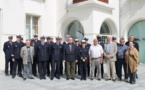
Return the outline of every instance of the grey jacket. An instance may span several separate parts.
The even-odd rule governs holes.
[[[23,60],[23,64],[27,64],[28,62],[28,51],[26,46],[25,46],[21,48],[21,50],[20,54]],[[32,64],[33,62],[34,50],[34,49],[31,45],[30,47],[31,59]]]

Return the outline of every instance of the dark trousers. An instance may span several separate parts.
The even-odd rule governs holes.
[[[75,76],[75,66],[76,62],[74,61],[66,61],[66,69],[67,73],[66,74],[67,78],[74,78]]]
[[[52,59],[51,56],[47,62],[47,76],[51,75],[50,74],[50,67]]]
[[[130,82],[131,84],[135,84],[136,82],[136,72],[131,73],[129,74],[130,76]]]
[[[13,66],[12,75],[16,75],[17,70],[16,72],[17,69],[17,65],[18,67],[18,73],[19,75],[22,74],[22,59],[15,59],[14,63],[13,61]]]
[[[46,73],[47,69],[46,71],[47,67],[47,61],[39,61],[38,66],[40,78],[41,78],[45,77]]]
[[[12,59],[6,59],[5,62],[5,73],[7,76],[9,67],[9,61],[10,63],[10,74],[12,74],[12,69],[13,65],[12,67],[13,64]]]
[[[82,79],[85,79],[86,77],[87,66],[87,62],[82,62],[82,60],[79,64],[80,68],[80,74]]]
[[[116,74],[118,77],[118,72],[119,72],[117,68],[118,68],[118,64],[116,60],[115,65],[116,70]]]
[[[63,60],[61,60],[60,63],[60,74],[63,75]]]
[[[32,71],[33,75],[37,76],[35,75],[37,75],[38,67],[38,61],[37,57],[35,57],[33,58]]]
[[[51,64],[51,78],[56,77],[60,77],[60,65],[61,61],[59,60],[57,61],[52,61]]]
[[[90,76],[90,64],[88,59],[87,62],[87,75]]]
[[[102,62],[101,67],[101,76],[103,79],[104,75],[104,64]],[[94,76],[96,77],[97,69],[97,68],[96,66],[95,71],[94,75],[95,74]]]
[[[118,72],[117,76],[118,74],[118,78],[122,79],[122,66],[123,66],[125,77],[125,79],[128,79],[128,76],[126,70],[126,64],[125,59],[117,59],[116,63],[117,61],[117,68],[116,68]]]
[[[80,74],[80,64],[78,63],[76,63],[75,68],[75,74],[81,75]]]

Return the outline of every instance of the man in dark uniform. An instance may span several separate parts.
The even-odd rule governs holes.
[[[88,53],[88,47],[87,49],[85,40],[82,40],[81,42],[81,46],[79,48],[79,60],[80,70],[81,80],[86,80],[86,73],[87,67]]]
[[[24,40],[22,36],[21,39],[22,44],[23,42],[23,46],[27,45],[22,41]]]
[[[18,73],[19,77],[22,77],[22,59],[20,55],[20,51],[23,46],[23,43],[21,41],[21,35],[17,35],[17,42],[16,40],[13,44],[13,54],[14,56],[12,60],[13,62],[13,67],[12,74],[12,78],[15,78],[16,74],[16,73],[17,69],[16,71],[17,67],[18,64]]]
[[[63,50],[63,46],[60,42],[61,38],[60,37],[56,37],[56,44],[55,42],[52,46],[52,55],[51,68],[51,78],[49,79],[53,80],[55,76],[57,79],[60,79],[60,68],[62,57]]]
[[[87,73],[89,77],[90,74],[90,68],[89,57],[88,59],[87,62],[88,60],[87,65]],[[84,39],[86,43],[86,47],[89,51],[89,49],[91,45],[91,44],[88,43],[88,38],[85,37]]]
[[[124,44],[128,46],[129,46],[129,43],[130,41],[134,43],[134,47],[139,51],[139,46],[137,42],[135,42],[134,37],[135,36],[131,35],[129,37],[129,41]],[[136,78],[138,78],[137,72],[136,74]]]
[[[35,55],[34,56],[32,67],[32,74],[35,76],[37,76],[38,72],[38,57],[36,53],[36,47],[39,42],[40,44],[40,40],[38,40],[38,34],[34,34],[33,36],[35,37],[32,39],[31,40],[31,46],[35,47],[34,48]]]
[[[40,43],[37,44],[36,49],[36,53],[38,56],[38,66],[40,78],[40,80],[45,79],[46,79],[45,75],[46,75],[47,68],[47,64],[51,51],[51,49],[50,51],[48,45],[45,41],[45,37],[43,36],[42,35]]]
[[[81,75],[80,74],[80,70],[78,62],[76,64],[75,74]],[[77,45],[77,49],[78,51],[76,52],[80,52],[79,51],[79,46],[80,48],[79,39],[76,39],[74,40],[75,42],[76,47]],[[77,59],[79,62],[79,53],[78,53],[77,54]]]
[[[50,74],[50,66],[52,59],[52,54],[50,54],[47,64],[47,74],[48,78]],[[53,42],[51,41],[51,37],[49,35],[47,38],[47,43],[50,51],[51,50],[52,52],[52,46]]]
[[[5,75],[8,76],[9,74],[8,73],[9,63],[10,61],[10,76],[12,73],[12,64],[13,66],[12,59],[13,55],[14,57],[13,52],[13,44],[12,39],[13,41],[13,36],[9,36],[8,39],[8,41],[4,43],[3,50],[5,54]]]
[[[103,49],[104,47],[104,43],[101,42],[101,36],[98,35],[96,36],[98,40],[98,45],[99,43],[102,47]],[[104,65],[102,61],[101,66],[101,78],[104,78]],[[96,76],[97,70],[97,66],[95,69],[95,78]]]
[[[63,55],[63,59],[66,64],[66,73],[67,79],[68,81],[71,77],[72,80],[75,80],[75,65],[77,61],[77,47],[74,43],[73,45],[73,42],[72,38],[69,38],[69,43],[64,46]]]

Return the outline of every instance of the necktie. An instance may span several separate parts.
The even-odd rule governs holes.
[[[69,47],[71,52],[72,45],[70,43]]]

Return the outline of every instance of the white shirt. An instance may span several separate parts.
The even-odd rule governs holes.
[[[103,54],[103,49],[101,45],[97,44],[95,47],[95,45],[91,45],[89,50],[89,54],[90,54],[92,58],[96,58],[101,57],[101,54]]]

